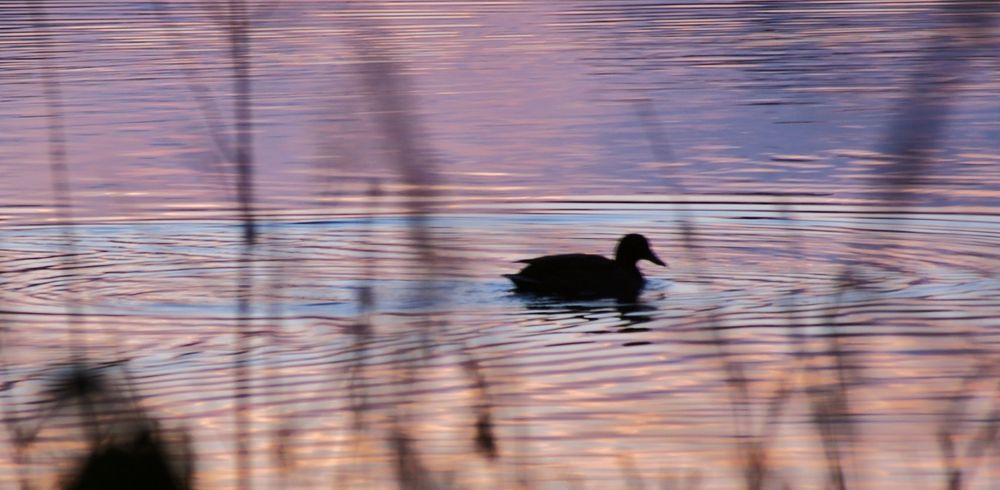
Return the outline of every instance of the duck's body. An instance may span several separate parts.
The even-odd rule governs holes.
[[[610,259],[599,255],[581,254],[550,255],[518,261],[529,264],[516,274],[504,275],[514,283],[517,290],[521,291],[567,297],[591,298],[596,297],[634,298],[645,285],[645,281],[636,264],[639,260],[647,260],[660,265],[666,266],[650,249],[648,242],[642,235],[630,234],[622,238],[616,250],[615,259]]]

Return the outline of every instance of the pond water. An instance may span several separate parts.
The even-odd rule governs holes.
[[[251,488],[657,488],[837,488],[834,468],[847,488],[946,488],[946,469],[962,469],[964,489],[1000,486],[1000,446],[995,444],[1000,326],[1000,146],[999,11],[989,2],[788,1],[646,2],[616,1],[260,2],[250,12],[257,245],[244,247],[232,159],[234,93],[225,2],[64,1],[0,5],[0,195],[5,433],[0,452],[0,487],[52,486],[82,452],[81,415],[50,409],[44,386],[74,358],[99,366],[177,441],[189,437],[198,488],[238,488],[238,440],[246,443]],[[641,264],[649,283],[637,302],[563,300],[514,294],[503,274],[518,270],[516,260],[551,253],[612,253],[618,237],[642,232],[669,267]],[[477,421],[487,416],[498,457],[476,450]],[[248,387],[245,432],[238,436],[236,391]],[[765,455],[760,487],[747,476],[752,454]],[[22,452],[11,442],[17,429],[35,434]],[[67,174],[50,172],[63,147]]]

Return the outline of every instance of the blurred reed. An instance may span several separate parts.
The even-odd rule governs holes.
[[[69,166],[62,88],[57,66],[54,62],[52,32],[54,28],[48,19],[46,0],[41,0],[31,5],[34,33],[37,38],[39,71],[45,107],[48,141],[48,157],[55,222],[61,232],[61,266],[68,274],[63,301],[66,308],[67,336],[70,351],[77,361],[85,361],[87,354],[83,333],[86,324],[81,305],[81,299],[72,279],[72,271],[76,269],[78,255],[73,227],[73,202]]]
[[[236,313],[237,338],[233,369],[235,390],[234,397],[237,479],[237,488],[243,490],[251,487],[252,467],[250,448],[252,444],[250,421],[252,406],[251,384],[253,375],[250,364],[253,353],[253,327],[251,307],[254,293],[254,253],[258,238],[257,224],[254,209],[254,175],[252,66],[251,49],[253,19],[245,0],[229,0],[222,15],[229,38],[230,57],[233,88],[233,126],[235,130],[233,152],[237,172],[236,183],[236,198],[242,233],[242,247],[238,258],[237,297]]]
[[[366,39],[376,39],[391,35],[371,16],[356,16],[351,24],[360,78],[381,138],[383,154],[402,180],[410,245],[415,251],[412,267],[419,272],[420,284],[415,292],[419,304],[447,311],[447,300],[438,284],[441,278],[455,273],[461,258],[450,258],[448,270],[439,256],[430,221],[437,212],[434,206],[436,175],[435,163],[427,139],[422,133],[412,89],[400,63],[388,48],[377,43],[361,42]],[[470,439],[477,451],[488,460],[495,460],[499,453],[494,427],[493,405],[488,379],[472,348],[450,334],[446,314],[421,313],[411,323],[419,338],[420,352],[404,349],[397,352],[396,362],[405,380],[400,386],[409,386],[419,382],[423,368],[443,345],[458,343],[462,358],[462,370],[471,381],[474,400],[472,404],[475,422]],[[413,407],[420,403],[398,391],[388,416],[391,421],[387,442],[394,456],[398,488],[413,490],[452,488],[446,475],[436,474],[426,468],[419,450],[420,442],[413,434],[419,423]],[[364,372],[364,348],[374,327],[368,315],[376,292],[369,284],[360,290],[361,315],[355,331],[356,342],[361,351],[356,362],[356,375]],[[363,430],[363,410],[352,404],[356,430]],[[374,259],[366,258],[365,263],[366,276],[375,279],[376,271]],[[374,184],[368,198],[374,200],[379,196]],[[365,399],[362,393],[354,395],[361,400]]]

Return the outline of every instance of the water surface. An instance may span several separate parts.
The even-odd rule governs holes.
[[[977,2],[571,2],[274,2],[254,11],[253,70],[257,212],[262,229],[253,267],[250,439],[255,488],[395,488],[389,432],[402,424],[419,452],[425,473],[465,488],[635,488],[636,483],[698,478],[698,488],[743,488],[740,442],[766,440],[773,483],[825,489],[828,465],[816,407],[848,393],[851,437],[838,433],[850,488],[943,487],[940,433],[947,426],[964,451],[991,419],[997,373],[980,370],[998,354],[1000,300],[1000,143],[996,10]],[[70,356],[68,328],[81,332],[88,358],[129,383],[171,436],[190,433],[200,488],[234,488],[234,359],[240,356],[236,312],[241,235],[228,148],[233,100],[227,35],[212,2],[59,2],[48,2],[48,23],[37,26],[27,5],[0,6],[0,163],[0,206],[5,336],[5,403],[24,424],[44,427],[21,468],[39,485],[49,485],[83,445],[70,413],[43,419],[41,386]],[[636,304],[515,296],[501,275],[517,270],[515,260],[554,252],[612,253],[616,239],[628,232],[644,233],[670,268],[642,265],[651,282]],[[424,164],[414,170],[393,165],[397,142],[380,127],[379,92],[364,83],[365,70],[388,60],[400,78]],[[43,64],[59,81],[71,195],[72,241],[61,226],[49,169],[51,115],[39,80]],[[473,427],[485,403],[495,426],[500,458],[476,456]],[[985,455],[967,488],[993,488],[1000,480],[995,449]],[[1,486],[15,486],[19,476],[10,443],[5,443]],[[725,369],[742,367],[748,395],[740,401]],[[902,149],[922,149],[922,166],[894,156]],[[424,193],[412,198],[412,170]]]

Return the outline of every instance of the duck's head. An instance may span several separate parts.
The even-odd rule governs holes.
[[[638,234],[627,234],[618,243],[615,253],[615,260],[620,263],[633,265],[640,260],[647,260],[662,267],[667,265],[655,255],[650,248],[648,240],[642,235]]]

